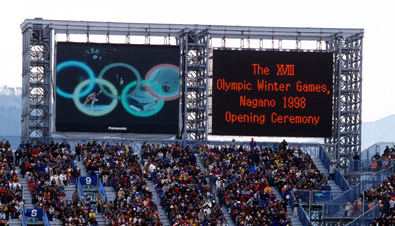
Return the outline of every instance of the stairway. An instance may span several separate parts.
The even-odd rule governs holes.
[[[50,221],[50,225],[53,226],[59,226],[63,225],[63,222],[61,220],[54,218],[53,217],[53,221]]]
[[[30,192],[30,189],[27,178],[28,176],[26,173],[25,178],[22,178],[22,175],[19,175],[19,180],[22,186],[23,186],[23,190],[24,208],[27,209],[34,209],[35,207],[32,200],[32,196]],[[53,218],[53,221],[50,221],[50,225],[53,226],[59,226],[63,225],[62,221],[58,220],[60,219]],[[13,220],[8,222],[8,225],[21,225],[21,220],[15,220],[16,219]],[[20,222],[18,223],[20,224],[16,224],[17,222],[16,221]]]
[[[7,225],[10,226],[20,226],[22,224],[21,219],[11,219],[7,221]]]
[[[319,157],[312,157],[312,159],[316,166],[319,171],[324,174],[327,179],[329,176],[329,172],[328,170],[323,163]],[[343,192],[341,188],[336,184],[334,180],[328,180],[328,182],[331,188],[331,193],[332,191],[333,198],[335,198],[342,194],[343,194]]]
[[[74,192],[77,191],[77,186],[75,184],[71,184],[67,186],[66,185],[64,191],[66,195],[66,200],[70,201],[69,202],[69,204],[72,200],[72,197]]]
[[[23,176],[19,174],[19,180],[22,187],[23,185],[23,192],[22,190],[23,196],[25,209],[34,209],[34,206],[30,189],[27,178],[28,176],[28,174],[25,175],[25,178],[21,177]]]
[[[89,176],[88,172],[85,165],[84,166],[84,162],[82,161],[75,160],[74,162],[76,167],[79,169],[80,169],[81,175],[82,176]],[[95,216],[98,226],[104,226],[106,225],[105,221],[105,217],[103,213],[96,213]],[[111,186],[112,191],[111,198],[113,198],[112,201],[114,201],[115,197],[115,193],[113,188]],[[68,193],[69,186],[67,186],[65,190],[66,196],[68,198],[70,193]],[[110,189],[108,189],[108,193],[106,188],[105,188],[108,201],[109,199],[110,201],[109,197]],[[75,185],[73,185],[74,187],[73,191],[71,192],[71,196],[72,194],[76,189],[77,191],[77,186]]]
[[[153,181],[149,180],[146,180],[146,183],[149,190],[153,195],[153,202],[157,205],[158,211],[160,215],[160,219],[162,223],[163,226],[170,226],[171,224],[161,204],[161,200],[155,188],[154,189],[154,185]]]
[[[75,160],[74,163],[77,168],[80,169],[81,173],[81,176],[88,176],[88,174],[85,164],[81,159],[81,161]]]
[[[220,208],[222,209],[221,210],[228,226],[235,226],[235,225],[231,217],[231,216],[225,206],[224,206]],[[202,172],[205,172],[206,169],[205,168],[201,158],[200,154],[195,154],[196,159],[196,163],[200,168]],[[206,176],[206,181],[209,182],[209,180]],[[216,200],[217,202],[219,201],[217,200]]]
[[[287,214],[290,219],[291,219],[292,225],[293,226],[301,226],[303,225],[300,220],[299,217],[294,217],[293,214],[293,210],[289,205],[287,208]],[[281,195],[277,190],[275,187],[270,187],[275,195],[276,195],[276,199],[281,202]]]
[[[103,213],[96,213],[95,216],[96,220],[98,224],[98,226],[104,226],[106,225],[105,221],[105,217]]]
[[[116,197],[116,193],[113,187],[109,187],[105,186],[104,188],[106,193],[107,198],[107,202],[108,202],[112,201],[114,204],[114,201]]]

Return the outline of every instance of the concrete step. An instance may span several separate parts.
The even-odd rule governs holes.
[[[112,187],[104,187],[105,189],[106,195],[107,197],[107,201],[110,202],[111,200],[113,203],[116,197],[116,194],[114,188]]]
[[[316,166],[318,170],[320,170],[321,173],[324,173],[327,179],[329,176],[329,172],[327,168],[325,167],[323,163],[319,157],[313,157],[312,159]],[[333,181],[335,180],[328,180],[328,182],[331,188],[331,193],[332,191],[333,198],[335,198],[342,194],[343,194],[343,192],[341,188]]]
[[[293,215],[293,211],[291,207],[289,205],[287,208],[287,214],[290,219],[291,219],[292,225],[293,226],[301,226],[303,225],[299,218],[300,217],[294,217]],[[276,199],[281,202],[281,195],[277,190],[275,187],[270,187],[275,195],[276,195]]]
[[[222,207],[221,210],[228,226],[235,226],[234,222],[233,221],[229,212],[228,211],[225,207]],[[196,159],[196,163],[200,168],[202,172],[205,172],[206,170],[203,163],[202,164],[202,159],[200,155],[201,154],[195,154]],[[207,177],[206,179],[207,183],[209,180]]]
[[[227,224],[230,226],[230,225],[234,225],[234,223],[229,212],[228,213],[228,209],[226,207],[222,207],[221,209],[224,216]]]
[[[12,220],[8,220],[7,223],[8,226],[20,226],[22,224],[22,220],[20,219],[10,219]]]
[[[31,204],[25,203],[24,205],[25,209],[34,209],[35,205],[34,207],[34,204]]]
[[[63,225],[63,222],[58,219],[54,219],[53,221],[50,221],[50,225],[52,226],[57,225],[55,226],[59,226]]]
[[[325,175],[326,178],[330,177],[329,176],[329,172],[328,170],[322,162],[320,158],[318,157],[312,157],[312,159],[318,170]]]
[[[162,224],[165,226],[169,226],[171,225],[170,221],[167,216],[167,215],[164,210],[161,204],[161,200],[155,188],[154,189],[154,185],[153,181],[147,180],[146,179],[146,183],[149,190],[153,195],[153,202],[157,205],[158,211],[160,215],[160,219]]]

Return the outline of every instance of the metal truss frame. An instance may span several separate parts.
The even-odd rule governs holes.
[[[362,74],[362,40],[364,33],[364,29],[315,28],[269,27],[172,24],[154,24],[77,21],[45,20],[38,18],[35,19],[26,19],[21,25],[23,36],[23,97],[22,136],[27,137],[35,136],[40,137],[52,136],[51,123],[53,116],[51,112],[51,98],[53,94],[52,68],[53,60],[52,47],[53,43],[52,34],[78,35],[86,34],[89,42],[89,34],[106,36],[109,43],[109,35],[125,36],[128,41],[133,36],[154,37],[176,38],[177,43],[180,47],[181,100],[180,107],[181,116],[180,131],[177,138],[187,141],[200,140],[207,141],[210,119],[210,72],[212,48],[219,48],[224,47],[225,39],[241,39],[241,45],[239,49],[250,49],[250,40],[258,40],[260,47],[253,50],[260,51],[268,50],[261,46],[262,40],[278,41],[278,51],[282,51],[282,41],[296,41],[296,51],[310,51],[301,48],[301,41],[317,41],[317,47],[314,51],[333,51],[334,58],[333,137],[325,139],[325,144],[332,159],[339,162],[345,170],[349,158],[355,153],[361,154],[361,96]],[[213,40],[222,40],[223,46],[212,46]],[[38,40],[34,34],[35,30],[41,31]],[[326,43],[325,50],[320,49],[322,41]],[[244,48],[244,40],[248,40],[248,48]],[[37,52],[37,45],[42,47]]]
[[[181,76],[182,86],[181,99],[183,103],[182,106],[182,122],[181,139],[188,140],[207,140],[207,129],[208,115],[207,106],[208,98],[208,72],[209,50],[210,52],[209,44],[210,37],[207,31],[208,30],[198,31],[186,29],[180,37],[181,61]]]
[[[23,83],[22,90],[22,114],[21,118],[22,132],[22,138],[30,137],[31,138],[47,138],[51,136],[50,132],[51,122],[51,98],[52,58],[52,31],[49,26],[41,23],[33,23],[23,29],[22,28],[23,40],[23,58],[22,79]]]
[[[341,33],[337,33],[332,40],[327,42],[327,49],[334,53],[334,77],[333,122],[333,137],[324,140],[328,148],[328,152],[333,160],[337,160],[339,168],[345,173],[347,171],[350,159],[356,154],[361,155],[361,132],[362,120],[361,118],[362,106],[362,47],[363,33],[358,33],[354,35],[346,37]]]

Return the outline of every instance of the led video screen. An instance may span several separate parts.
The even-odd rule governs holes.
[[[118,44],[58,42],[56,46],[56,114],[55,121],[56,131],[67,132],[98,132],[121,133],[166,134],[177,134],[179,118],[179,89],[180,85],[179,68],[180,55],[178,46],[162,45],[140,45]]]
[[[267,136],[310,137],[331,137],[332,131],[333,62],[333,54],[324,52],[288,52],[260,51],[214,50],[213,57],[212,135]]]

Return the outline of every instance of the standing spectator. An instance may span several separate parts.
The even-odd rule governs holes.
[[[235,148],[236,147],[236,143],[235,139],[232,139],[230,147],[233,148]]]
[[[250,148],[251,151],[255,149],[256,145],[257,145],[255,140],[253,139],[255,138],[251,138],[250,145],[251,150]]]
[[[224,204],[225,199],[224,198],[224,194],[222,190],[223,189],[218,189],[217,195],[219,203],[219,205],[221,208]]]
[[[353,157],[354,163],[354,167],[355,171],[358,171],[359,160],[359,156],[358,153],[355,153]]]
[[[98,193],[97,197],[97,201],[96,204],[97,208],[97,212],[100,213],[102,212],[102,203],[100,195]]]
[[[284,138],[283,140],[280,144],[280,149],[285,150],[287,150],[288,143],[287,142]]]
[[[217,179],[216,176],[212,175],[210,175],[209,180],[210,187],[210,191],[213,193],[215,190],[215,184]]]
[[[352,207],[350,203],[349,201],[345,207],[345,211],[344,216],[350,216],[350,212],[351,214],[350,210],[351,212]]]
[[[25,178],[26,170],[26,165],[25,161],[22,161],[21,165],[20,166],[20,172],[22,176],[22,178]]]
[[[21,157],[22,157],[22,152],[20,148],[18,146],[18,148],[15,152],[15,165],[18,166],[19,166]]]
[[[81,161],[80,157],[81,159],[81,150],[82,148],[79,143],[75,148],[75,156],[74,156],[76,160],[78,155],[78,161]]]
[[[299,201],[297,195],[295,198],[294,204],[294,208],[293,215],[294,217],[298,217],[298,213]]]
[[[334,180],[335,168],[334,163],[332,162],[329,169],[329,175],[328,180]]]

